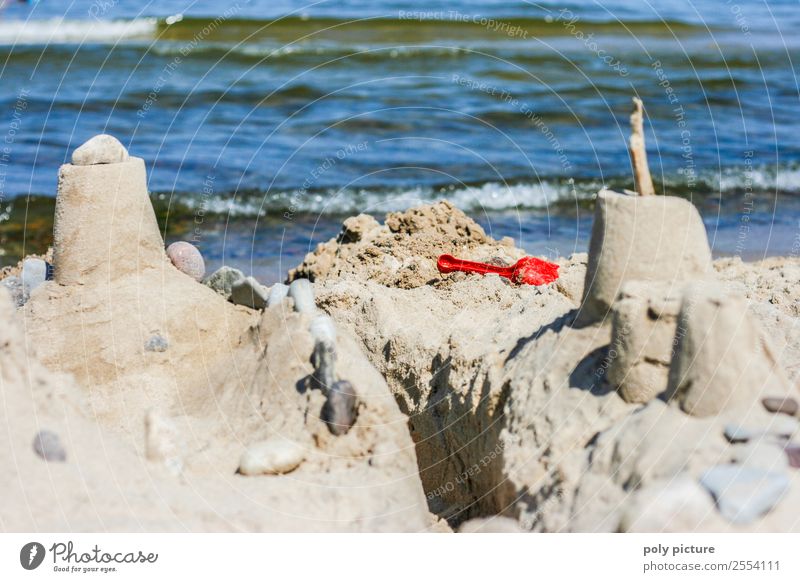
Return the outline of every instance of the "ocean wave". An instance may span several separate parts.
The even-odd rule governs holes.
[[[114,43],[124,39],[141,39],[152,38],[159,28],[159,20],[155,18],[142,18],[141,19],[110,21],[86,20],[70,20],[58,19],[22,21],[18,20],[0,21],[0,44],[12,45],[64,43],[105,42]]]
[[[428,19],[375,17],[355,19],[288,17],[269,20],[218,17],[214,18],[185,17],[177,15],[165,18],[145,17],[126,20],[108,20],[88,19],[10,20],[0,23],[0,44],[37,44],[94,42],[115,43],[124,40],[184,41],[196,45],[210,43],[251,43],[268,40],[284,43],[304,40],[343,42],[356,37],[368,44],[427,42],[437,40],[489,40],[496,42],[527,40],[544,36],[569,36],[564,23],[552,18],[530,18],[508,17],[453,19]],[[679,21],[587,21],[580,22],[597,34],[670,35],[706,31],[703,27]]]
[[[735,169],[724,169],[719,177],[719,187],[721,192],[734,192],[751,191],[763,193],[778,193],[793,194],[800,193],[800,167],[767,168],[761,167],[748,168],[744,167]]]
[[[161,194],[156,197],[159,203],[174,206],[177,211],[199,212],[235,216],[278,216],[286,214],[339,215],[366,213],[381,213],[406,209],[418,205],[447,199],[463,210],[471,212],[493,212],[520,209],[543,209],[551,206],[591,199],[598,189],[585,183],[580,190],[575,189],[573,184],[542,181],[534,184],[515,184],[487,183],[473,186],[455,187],[415,187],[404,189],[350,189],[330,190],[308,193],[299,191],[257,192],[221,195],[212,198],[180,194],[171,195]]]
[[[182,193],[173,195],[161,194],[159,199],[185,212],[203,212],[241,217],[278,217],[287,213],[291,215],[350,215],[364,212],[378,214],[406,209],[415,206],[447,199],[465,211],[474,213],[537,210],[567,211],[590,204],[600,189],[609,188],[619,191],[633,187],[628,177],[616,177],[604,181],[590,178],[577,180],[549,178],[538,181],[509,184],[490,182],[472,185],[429,187],[425,186],[391,189],[333,189],[309,193],[298,191],[223,193],[211,198]],[[800,193],[800,167],[786,167],[777,171],[767,168],[727,169],[720,174],[700,175],[689,189],[683,176],[674,176],[658,186],[659,193],[694,198],[719,195],[735,197],[744,193],[769,197],[778,193],[791,195]]]

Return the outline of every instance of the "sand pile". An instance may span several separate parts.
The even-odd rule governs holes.
[[[436,268],[435,259],[441,254],[451,254],[462,258],[510,265],[523,255],[522,251],[513,247],[513,241],[508,238],[498,242],[488,237],[480,226],[449,202],[445,202],[388,214],[382,226],[371,216],[363,214],[346,220],[338,237],[317,247],[315,251],[308,254],[302,264],[289,272],[289,279],[306,278],[314,281],[332,278],[367,280],[386,286],[408,289],[441,282],[442,278]]]
[[[409,257],[411,246],[401,246],[402,261],[428,274],[427,286],[393,284],[374,264],[361,269],[357,258],[375,248],[370,241],[340,235],[307,257],[301,270],[326,256],[333,267],[315,273],[320,306],[360,339],[371,361],[385,376],[409,423],[430,508],[456,525],[464,519],[500,513],[516,518],[523,528],[536,531],[711,530],[738,528],[782,531],[800,528],[789,508],[800,494],[797,471],[788,466],[800,438],[797,418],[768,410],[760,400],[795,402],[798,397],[794,364],[798,358],[797,323],[791,308],[799,261],[785,259],[762,266],[724,260],[713,266],[696,210],[680,199],[656,199],[641,210],[642,200],[607,192],[601,196],[590,255],[561,260],[561,281],[545,287],[515,287],[496,277],[434,273],[436,256],[460,245],[439,249],[439,229],[430,224],[409,236],[421,254]],[[487,238],[477,245],[465,235],[462,247],[471,249],[473,260],[487,260],[496,248],[508,248],[509,263],[523,251]],[[395,224],[413,223],[416,217],[441,215],[429,206],[390,216]],[[741,276],[756,277],[750,294],[759,301],[748,303],[739,293]],[[392,228],[362,216],[376,237],[391,236]],[[392,264],[394,247],[385,246],[379,264]],[[632,235],[618,230],[638,216]],[[665,234],[643,244],[642,238],[658,232]],[[693,405],[694,401],[713,402],[711,407]],[[734,374],[744,378],[736,384],[729,381]]]
[[[315,383],[312,362],[318,316],[309,285],[304,296],[296,292],[262,312],[228,303],[221,295],[177,269],[167,258],[146,191],[143,162],[127,155],[115,139],[93,139],[60,172],[55,231],[54,280],[41,280],[18,311],[3,297],[1,330],[10,336],[1,355],[5,422],[11,426],[15,442],[4,450],[2,492],[15,513],[3,514],[4,530],[85,530],[422,531],[436,521],[427,509],[405,420],[382,378],[343,329],[324,325],[338,359],[334,380],[350,381],[354,398],[352,426],[335,434],[323,410],[332,399],[332,388]],[[46,430],[37,447],[56,451],[47,459],[34,451],[34,434]]]

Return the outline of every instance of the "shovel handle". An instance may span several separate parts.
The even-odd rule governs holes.
[[[510,277],[513,272],[513,267],[504,267],[459,259],[447,254],[439,256],[437,264],[438,270],[442,273],[448,273],[458,271],[469,272],[483,274],[497,274],[506,277]]]

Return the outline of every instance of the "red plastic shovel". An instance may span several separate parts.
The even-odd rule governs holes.
[[[511,266],[505,267],[458,259],[450,255],[440,255],[437,265],[438,269],[441,273],[447,273],[459,271],[483,274],[496,274],[518,284],[541,285],[550,283],[558,279],[558,273],[559,265],[533,257],[524,257]]]

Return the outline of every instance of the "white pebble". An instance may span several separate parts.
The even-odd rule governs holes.
[[[270,439],[253,444],[245,451],[240,460],[239,472],[244,475],[275,475],[289,473],[300,465],[305,458],[305,449],[297,443],[278,437]]]
[[[333,320],[327,315],[319,315],[313,319],[310,325],[310,331],[314,340],[328,343],[331,345],[335,345],[336,341],[336,330]]]
[[[313,314],[316,308],[314,298],[313,287],[308,279],[297,279],[291,283],[289,287],[288,296],[294,300],[294,308],[296,312]]]
[[[46,281],[47,266],[44,260],[36,258],[28,258],[23,261],[22,274],[22,283],[26,299],[32,291]]]
[[[267,306],[272,308],[272,306],[280,303],[283,299],[287,297],[289,289],[287,285],[280,283],[276,283],[270,290],[267,301]]]
[[[101,164],[107,164],[123,162],[129,159],[128,153],[124,146],[114,137],[106,134],[101,134],[90,139],[74,151],[72,157],[72,164],[82,166]]]

